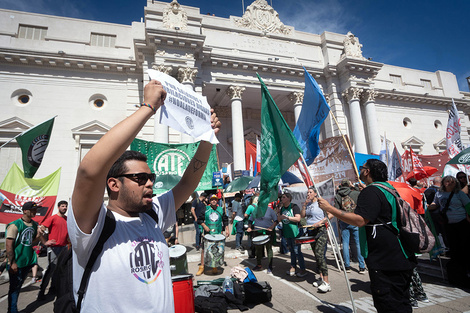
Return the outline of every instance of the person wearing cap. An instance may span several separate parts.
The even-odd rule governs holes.
[[[338,219],[341,232],[344,264],[347,272],[351,272],[350,261],[350,256],[349,252],[350,246],[350,237],[353,238],[357,252],[356,252],[359,264],[359,273],[365,275],[366,271],[364,259],[361,253],[359,237],[359,228],[355,226],[342,221]],[[334,206],[338,209],[347,212],[354,212],[360,192],[353,188],[352,183],[347,179],[343,179],[337,192],[335,198]]]
[[[152,80],[143,88],[143,103],[134,112],[111,129],[87,152],[79,166],[69,208],[68,221],[68,231],[73,253],[73,293],[76,302],[78,298],[78,290],[87,263],[105,225],[106,215],[115,219],[115,230],[103,245],[103,249],[93,266],[86,291],[81,304],[81,312],[174,312],[174,300],[170,267],[169,249],[162,231],[176,223],[176,211],[196,189],[206,168],[213,145],[207,141],[200,141],[197,150],[186,168],[180,181],[169,191],[156,196],[152,195],[156,176],[148,166],[146,155],[136,151],[125,151],[142,129],[164,103],[166,92],[160,81]],[[221,124],[211,108],[210,126],[214,135],[218,134]],[[107,205],[103,201],[105,188],[109,197]]]
[[[6,228],[6,250],[9,267],[9,281],[8,304],[8,313],[14,313],[18,312],[17,305],[19,294],[24,281],[32,267],[36,263],[37,257],[33,247],[40,240],[45,246],[52,245],[52,241],[46,241],[40,232],[38,232],[38,223],[31,219],[36,216],[38,205],[34,202],[30,201],[23,204],[22,208],[23,214],[21,218],[8,224]]]
[[[197,221],[198,219],[199,214],[205,210],[207,203],[206,205],[207,193],[203,192],[198,196],[200,197],[195,197],[192,203],[191,212],[192,215],[194,219],[194,224],[196,232],[195,241],[196,246],[196,250],[199,251],[200,247],[201,238],[201,234],[202,232],[201,227]]]
[[[218,206],[218,202],[219,198],[214,194],[210,197],[209,204],[206,208],[198,217],[198,222],[202,227],[204,231],[204,235],[209,234],[213,235],[218,234],[222,234],[223,230],[225,230],[225,236],[229,238],[228,222],[228,218],[224,211],[222,207]],[[204,271],[204,244],[203,242],[201,253],[201,263],[197,272],[195,276],[200,276]],[[213,275],[217,274],[218,270],[215,266],[212,270]]]

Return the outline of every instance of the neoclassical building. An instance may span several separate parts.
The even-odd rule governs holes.
[[[56,115],[51,142],[36,177],[44,177],[62,166],[62,175],[58,198],[67,200],[72,190],[77,167],[85,154],[112,126],[131,114],[142,101],[143,87],[148,80],[147,69],[154,68],[171,75],[205,96],[223,122],[219,138],[218,154],[220,163],[233,163],[233,170],[245,169],[244,140],[254,141],[260,134],[261,94],[256,72],[262,77],[288,124],[293,129],[302,105],[304,81],[303,66],[312,74],[322,88],[332,111],[322,127],[322,138],[345,134],[349,134],[355,152],[378,154],[384,135],[402,151],[410,146],[421,154],[435,154],[444,150],[447,112],[454,98],[462,120],[462,139],[465,145],[469,144],[470,94],[459,90],[455,75],[444,71],[428,72],[388,65],[363,57],[359,39],[351,33],[341,34],[325,31],[321,34],[306,33],[284,24],[275,10],[264,0],[255,0],[241,17],[224,18],[201,14],[199,8],[184,6],[174,0],[170,3],[148,0],[143,21],[123,25],[6,10],[0,10],[0,145],[22,132]],[[157,119],[151,119],[139,134],[140,139],[169,143],[192,142],[191,138],[159,124]],[[0,182],[14,162],[21,164],[21,152],[13,140],[0,150]]]

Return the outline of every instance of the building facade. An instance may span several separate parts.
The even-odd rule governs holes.
[[[151,68],[167,73],[205,96],[224,124],[219,136],[218,154],[220,163],[231,163],[234,170],[245,169],[244,142],[260,136],[261,94],[256,72],[262,77],[288,124],[293,129],[302,105],[304,81],[303,66],[312,74],[322,88],[332,111],[322,127],[322,138],[345,134],[349,135],[355,151],[362,153],[378,153],[384,136],[402,151],[410,147],[421,154],[435,154],[444,150],[447,112],[454,98],[462,121],[462,141],[467,147],[470,142],[470,93],[461,92],[454,74],[442,71],[428,72],[384,64],[363,58],[359,39],[351,33],[339,34],[326,31],[319,35],[299,31],[282,23],[276,11],[263,0],[255,0],[241,17],[223,18],[201,14],[199,8],[183,6],[174,0],[170,3],[148,0],[144,21],[123,25],[6,10],[0,10],[0,146],[20,133],[52,117],[57,115],[50,143],[41,166],[35,177],[45,177],[61,166],[62,173],[58,199],[68,199],[72,191],[77,168],[84,155],[111,127],[132,113],[143,100],[143,87],[148,81],[147,70]],[[192,138],[161,125],[153,117],[138,135],[141,139],[169,143],[192,142]],[[21,152],[15,141],[11,141],[0,150],[0,181],[4,178],[13,163],[21,164]]]

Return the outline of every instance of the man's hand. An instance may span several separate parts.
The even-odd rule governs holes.
[[[162,85],[159,81],[155,80],[151,80],[144,88],[144,103],[151,105],[154,109],[155,111],[159,109],[164,103],[167,94]]]
[[[45,246],[50,247],[48,246],[52,246],[56,244],[56,240],[54,239],[50,239],[52,240],[49,240],[45,242]]]
[[[203,228],[206,232],[210,232],[210,230],[208,226],[204,224],[203,227]]]
[[[17,262],[15,262],[11,264],[10,267],[10,271],[15,274],[18,272],[18,267],[16,263]]]
[[[217,135],[220,129],[221,125],[221,123],[218,118],[215,112],[214,113],[214,109],[211,109],[211,126],[214,131],[215,135]]]
[[[333,207],[330,205],[328,201],[323,198],[318,198],[318,203],[320,208],[325,211],[328,212],[330,212]]]

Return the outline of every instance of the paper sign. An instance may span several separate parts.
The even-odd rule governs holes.
[[[210,111],[210,107],[205,97],[197,93],[178,82],[175,78],[161,72],[149,68],[148,73],[150,78],[160,81],[167,93],[167,96],[164,104],[160,109],[160,123],[168,126],[176,130],[189,135],[198,140],[203,140],[217,145],[218,141],[211,126],[210,119],[211,115]]]

